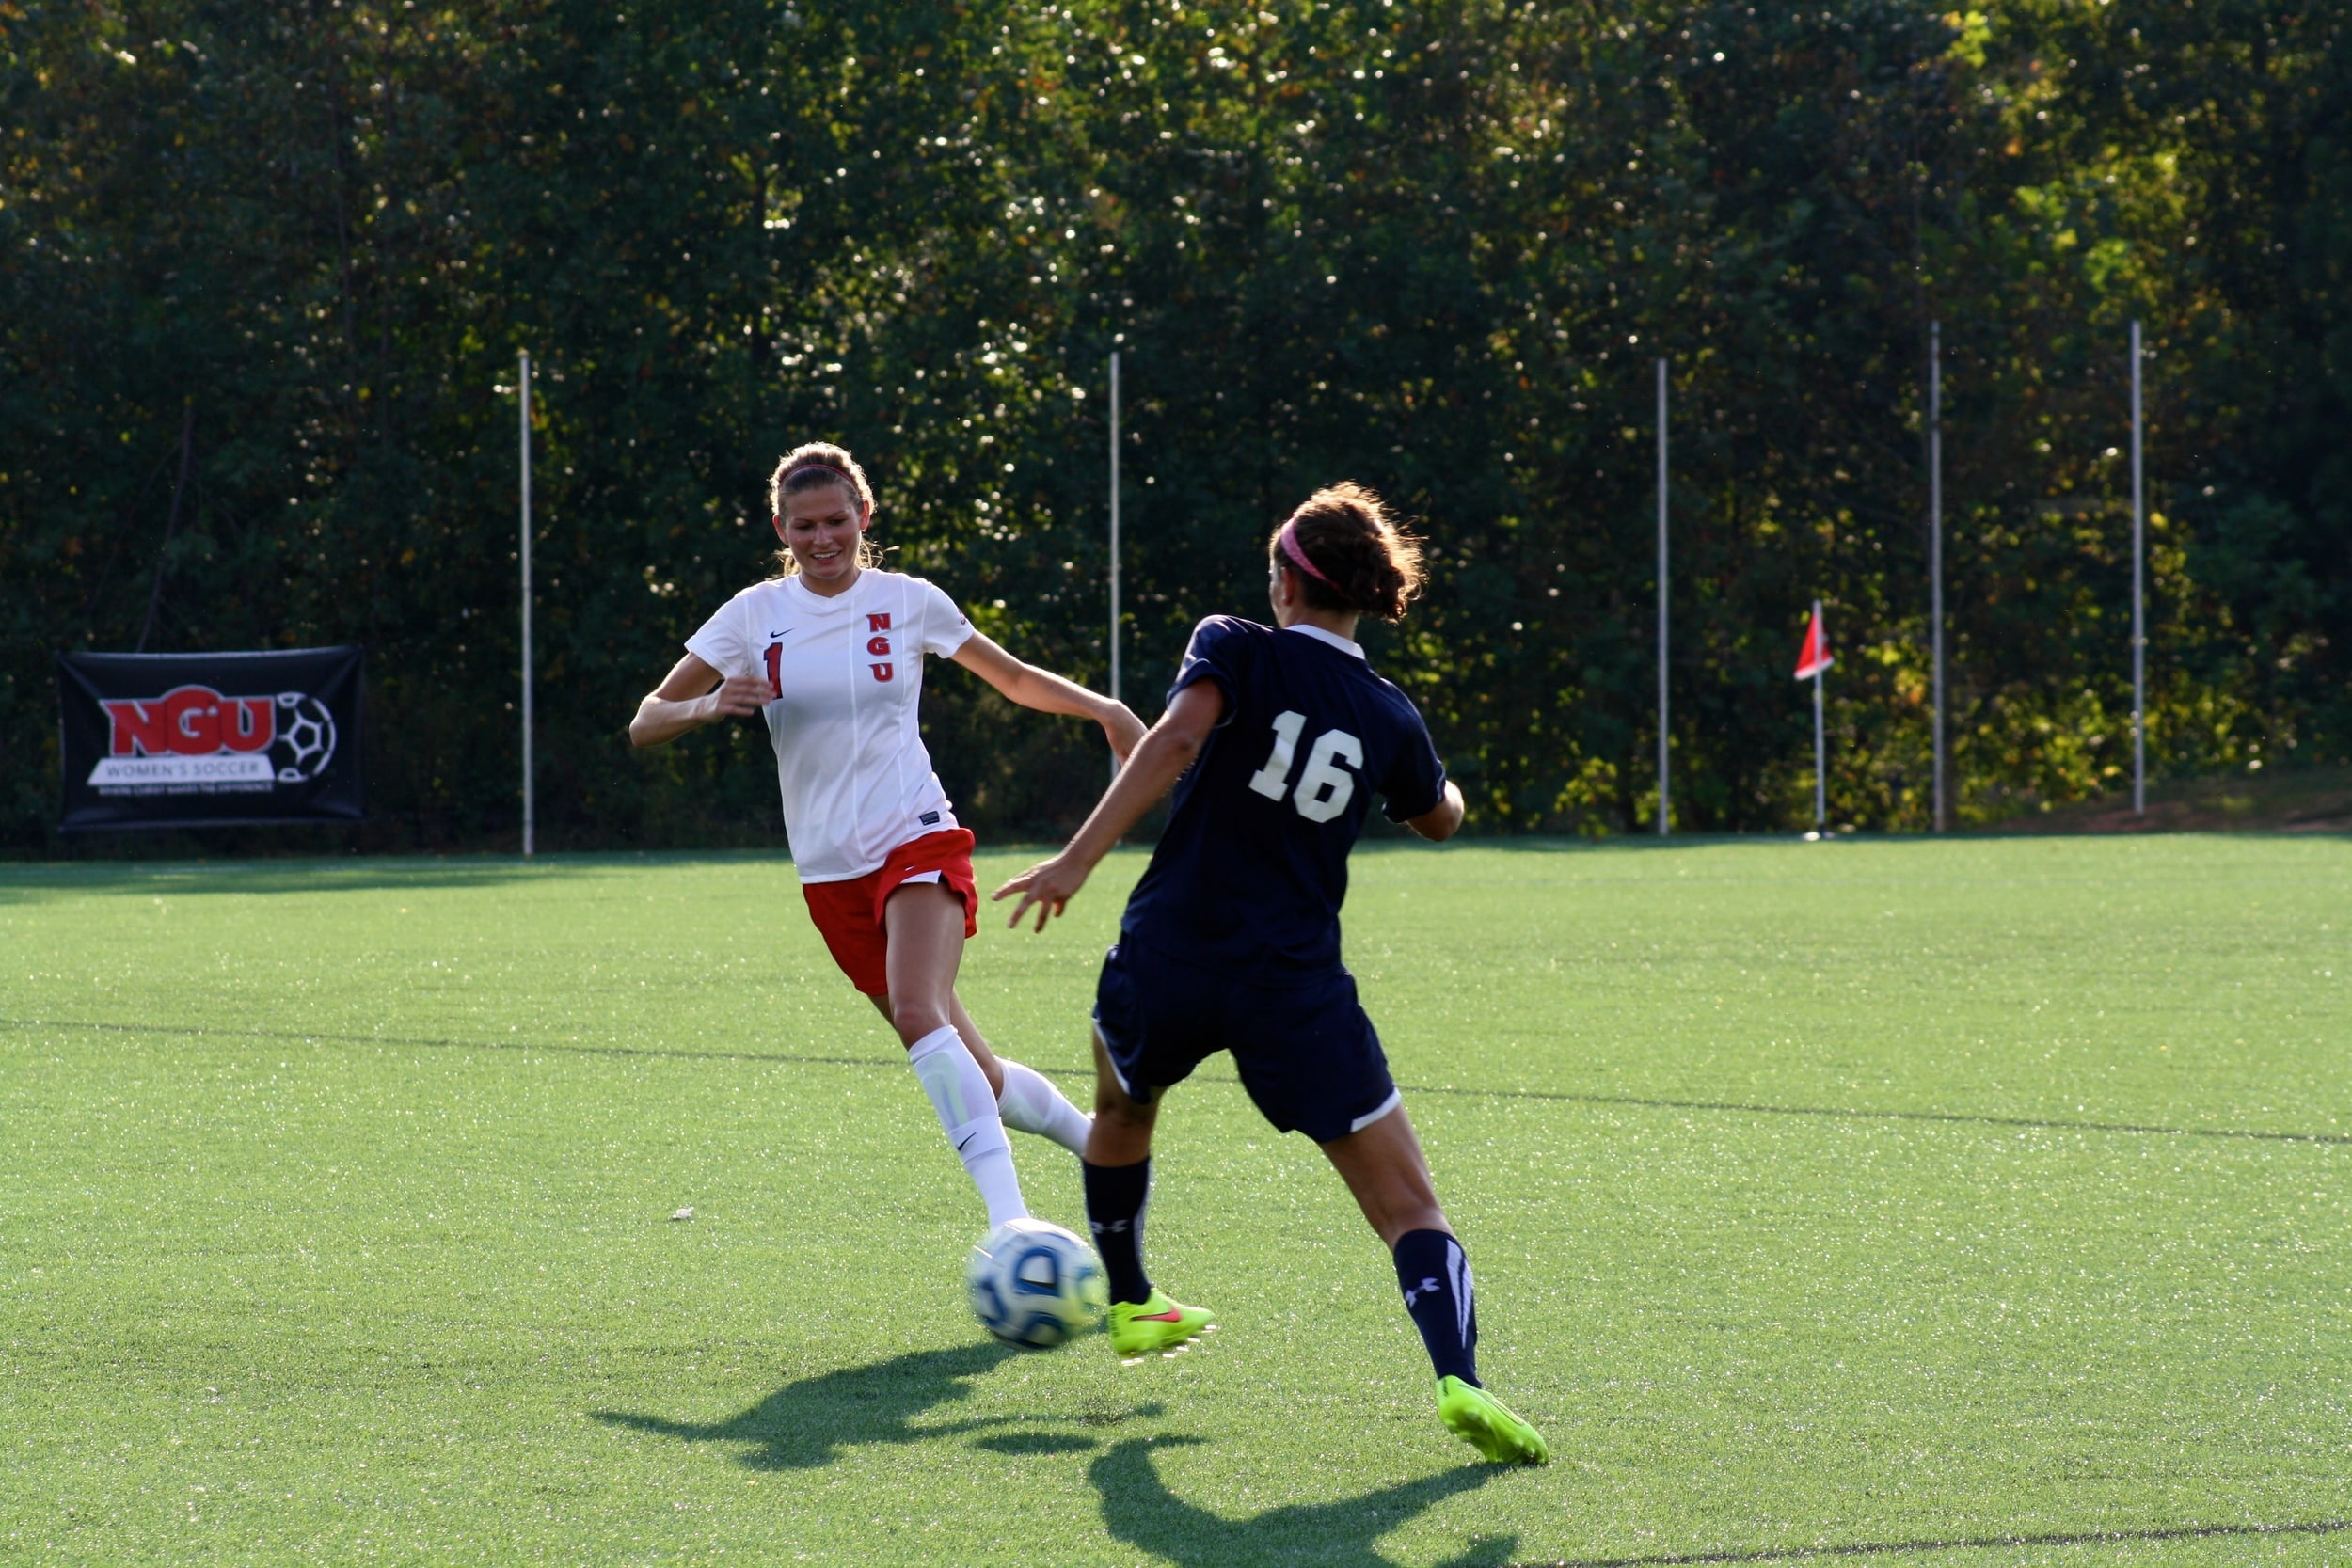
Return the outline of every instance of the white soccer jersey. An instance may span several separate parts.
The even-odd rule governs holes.
[[[878,869],[895,847],[958,825],[920,737],[918,713],[924,655],[952,656],[972,636],[973,626],[945,593],[920,578],[867,569],[846,593],[828,598],[809,591],[797,576],[759,583],[737,594],[687,641],[687,649],[724,674],[765,676],[774,696],[764,711],[776,756],[786,829],[800,878],[809,883],[846,880]]]

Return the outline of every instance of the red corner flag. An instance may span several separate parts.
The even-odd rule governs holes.
[[[1820,604],[1817,600],[1802,643],[1794,678],[1801,680],[1813,678],[1835,663],[1827,648],[1825,627]]]

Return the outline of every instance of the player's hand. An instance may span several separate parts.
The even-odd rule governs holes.
[[[1147,727],[1124,704],[1113,702],[1110,711],[1102,716],[1101,722],[1116,759],[1123,766],[1147,733]]]
[[[725,678],[718,689],[709,694],[712,718],[726,718],[747,716],[760,712],[774,697],[769,681],[762,675],[738,675]]]
[[[1022,895],[1008,923],[1009,928],[1017,928],[1033,904],[1037,909],[1035,930],[1041,932],[1049,917],[1062,913],[1070,897],[1073,896],[1085,883],[1091,869],[1073,863],[1066,854],[1031,867],[1016,876],[992,894],[992,901],[1000,901],[1017,893]]]

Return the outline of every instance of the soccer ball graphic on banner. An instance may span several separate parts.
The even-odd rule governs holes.
[[[278,707],[278,738],[271,751],[278,763],[277,777],[280,784],[299,784],[316,778],[333,755],[338,736],[330,711],[318,699],[296,692],[283,692],[275,699]]]
[[[996,1227],[973,1249],[967,1263],[967,1288],[975,1314],[993,1336],[1005,1342],[1028,1349],[1048,1350],[1101,1326],[1107,1308],[1107,1288],[1101,1267],[1088,1244],[1064,1227],[1025,1217]]]

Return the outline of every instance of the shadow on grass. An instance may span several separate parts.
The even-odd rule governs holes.
[[[1404,1093],[1477,1100],[1508,1100],[1742,1115],[1980,1125],[2069,1132],[2334,1145],[2352,1144],[2352,1133],[2202,1127],[1941,1111],[1782,1105],[1525,1089],[1405,1084]],[[346,1034],[321,1031],[66,1019],[0,1017],[0,1031],[81,1030],[94,1033],[246,1038],[277,1041],[599,1056],[669,1058],[686,1061],[735,1061],[893,1069],[896,1058],[882,1054],[847,1058],[780,1052],[706,1051],[663,1047],[599,1046],[512,1037],[461,1038]],[[1091,1069],[1031,1063],[1045,1076],[1088,1081]],[[1237,1085],[1238,1078],[1199,1073],[1188,1082]]]
[[[487,857],[478,860],[398,859],[179,863],[135,862],[56,863],[0,866],[0,905],[105,895],[149,895],[180,897],[224,895],[258,895],[372,891],[492,888],[520,881],[545,880],[551,867]]]
[[[1389,1568],[1372,1544],[1447,1498],[1483,1485],[1498,1473],[1495,1466],[1470,1465],[1356,1497],[1321,1503],[1284,1505],[1236,1522],[1189,1503],[1169,1492],[1152,1457],[1153,1449],[1202,1443],[1196,1437],[1162,1436],[1119,1441],[1089,1464],[1088,1478],[1100,1496],[1105,1528],[1114,1538],[1185,1568],[1226,1568],[1251,1561],[1281,1562],[1306,1568]],[[1517,1535],[1483,1539],[1439,1568],[1506,1568],[1518,1544]]]
[[[1744,1115],[1947,1123],[2111,1133],[2325,1144],[2352,1144],[2352,1134],[2181,1126],[1941,1111],[1778,1105],[1759,1103],[1651,1098],[1556,1091],[1400,1085],[1406,1094],[1491,1100],[1503,1099]],[[1211,1077],[1195,1077],[1194,1082],[1218,1082]]]
[[[1755,1550],[1558,1560],[1521,1568],[1713,1568],[1717,1565],[1767,1564],[1807,1561],[1813,1560],[1966,1551],[2014,1550],[2020,1548],[2061,1548],[2223,1539],[2335,1534],[2352,1530],[2352,1521],[2327,1521],[2303,1524],[2187,1526],[2158,1528],[1869,1543]]]
[[[893,1059],[882,1055],[849,1058],[771,1052],[700,1051],[662,1047],[599,1046],[516,1037],[457,1037],[342,1033],[304,1029],[278,1029],[39,1018],[0,1017],[0,1031],[79,1030],[90,1033],[262,1040],[300,1044],[342,1044],[378,1047],[614,1057],[649,1057],[693,1061],[779,1063],[867,1069],[895,1067]],[[1077,1069],[1039,1069],[1054,1076],[1079,1076]]]
[[[789,1384],[737,1415],[718,1422],[683,1422],[655,1416],[615,1411],[591,1411],[592,1418],[612,1425],[694,1442],[715,1441],[754,1446],[740,1460],[747,1467],[769,1470],[809,1469],[828,1464],[849,1448],[879,1444],[908,1444],[1006,1424],[1011,1417],[913,1425],[914,1418],[969,1397],[969,1382],[1020,1352],[993,1342],[918,1352]]]
[[[487,888],[564,881],[569,874],[706,866],[718,870],[746,867],[789,869],[789,858],[779,847],[729,850],[571,852],[540,855],[528,862],[512,854],[342,856],[114,860],[0,863],[0,904],[103,894],[277,894]],[[596,896],[571,889],[565,897]]]

